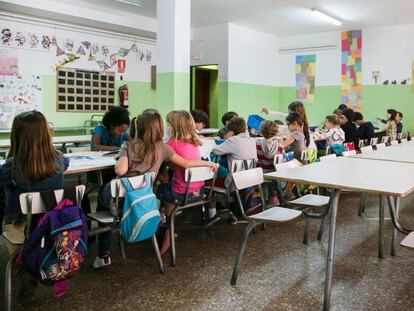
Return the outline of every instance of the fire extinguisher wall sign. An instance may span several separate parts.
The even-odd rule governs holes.
[[[119,87],[118,94],[119,92],[120,104],[121,106],[125,108],[128,108],[128,89],[127,85],[122,85],[124,86]]]

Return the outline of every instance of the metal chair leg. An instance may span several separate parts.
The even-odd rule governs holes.
[[[175,267],[174,266],[176,265],[176,257],[175,238],[175,219],[176,213],[178,210],[177,206],[172,212],[170,218],[170,246],[171,266]]]
[[[303,240],[303,244],[308,244],[308,233],[309,221],[308,217],[305,217],[305,226]]]
[[[323,233],[323,229],[324,223],[326,217],[325,217],[323,218],[322,218],[320,226],[318,233],[317,240],[320,241],[321,241]]]
[[[396,255],[396,247],[395,243],[397,239],[397,236],[398,232],[394,226],[393,225],[392,231],[391,250],[391,255],[394,256]],[[394,214],[396,219],[399,219],[399,208],[398,199],[396,198],[391,198],[391,200],[394,199],[395,201],[394,210]],[[391,206],[388,208],[392,208]]]
[[[159,268],[159,272],[162,274],[164,274],[164,267],[162,259],[159,248],[158,243],[156,237],[156,235],[153,235],[151,239],[152,239],[152,243],[153,245],[154,251],[157,261]]]
[[[119,244],[120,244],[121,255],[123,259],[127,259],[126,258],[125,243],[120,233],[118,233]]]
[[[365,212],[365,208],[367,203],[368,193],[362,193],[361,198],[361,202],[358,212],[358,216],[363,216],[361,215]]]
[[[247,241],[248,238],[251,232],[256,225],[256,223],[252,221],[250,221],[244,232],[239,251],[237,255],[236,260],[233,271],[231,281],[231,285],[236,285],[238,276],[240,269],[241,262],[245,249]]]
[[[7,311],[11,311],[12,309],[12,299],[13,301],[12,292],[12,276],[13,266],[19,252],[19,250],[17,250],[11,254],[7,262],[5,276],[5,310]]]
[[[379,242],[378,249],[378,257],[380,258],[384,258],[383,254],[384,242],[384,206],[383,197],[381,194],[379,197],[379,235],[378,244]]]

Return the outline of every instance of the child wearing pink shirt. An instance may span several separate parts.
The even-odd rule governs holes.
[[[187,160],[200,160],[201,156],[199,147],[201,143],[196,132],[193,118],[188,111],[171,111],[166,117],[169,128],[169,140],[166,144],[178,155]],[[169,223],[168,219],[176,205],[181,205],[184,203],[187,186],[185,179],[185,169],[179,166],[174,166],[174,171],[171,183],[163,184],[159,187],[157,195],[162,202],[165,209],[167,219],[166,223]],[[202,200],[204,195],[204,182],[191,182],[189,188],[187,203],[192,203]],[[212,221],[216,222],[220,219],[217,214],[215,208],[209,209],[210,222]],[[169,248],[169,241],[166,241],[161,248],[161,253],[163,253]]]

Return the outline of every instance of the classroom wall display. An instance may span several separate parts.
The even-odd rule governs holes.
[[[115,102],[115,72],[97,71],[91,71],[72,68],[58,67],[57,70],[57,111],[74,112],[106,112]]]
[[[14,56],[12,56],[2,55],[1,50],[0,53],[0,76],[9,75],[18,75],[18,58]]]
[[[296,78],[296,99],[305,103],[314,104],[315,86],[315,75],[316,59],[316,55],[296,55],[296,64],[295,68]]]
[[[123,59],[130,53],[134,53],[136,62],[151,62],[152,58],[152,53],[150,50],[138,47],[136,43],[132,43],[131,46],[123,47],[113,47],[104,42],[100,43],[94,42],[87,40],[75,40],[71,38],[60,38],[50,33],[34,33],[18,31],[14,31],[11,27],[4,27],[1,31],[1,36],[0,47],[40,51],[50,53],[55,53],[56,57],[65,57],[65,59],[76,56],[77,58],[84,57],[90,61],[94,61],[99,66],[101,70],[107,70],[112,68],[117,69],[116,66],[119,59]],[[56,65],[51,69],[56,71]]]
[[[357,111],[361,111],[362,107],[362,34],[362,30],[355,30],[353,31],[346,31],[341,33],[341,48],[342,52],[341,63],[341,71],[342,103]]]
[[[12,122],[15,116],[20,113],[33,110],[42,111],[43,105],[42,107],[43,97],[40,77],[33,75],[24,76],[8,75],[0,76],[0,129],[7,129],[11,128]]]

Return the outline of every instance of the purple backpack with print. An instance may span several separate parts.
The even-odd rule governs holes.
[[[81,264],[83,263],[87,253],[87,247],[88,231],[87,220],[80,206],[74,204],[75,200],[68,199],[68,197],[76,197],[74,189],[65,190],[64,198],[58,205],[53,192],[47,192],[41,193],[41,197],[48,211],[41,218],[25,242],[21,254],[21,260],[24,265],[35,278],[45,284],[55,285],[69,278],[79,271]]]

